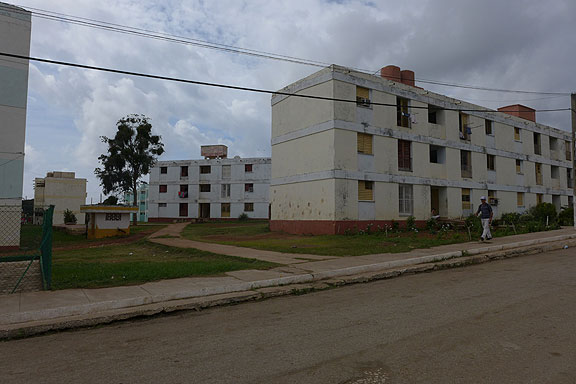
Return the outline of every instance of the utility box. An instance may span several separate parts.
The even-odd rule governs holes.
[[[138,207],[128,206],[94,205],[81,205],[80,211],[86,214],[86,223],[87,229],[86,231],[88,239],[98,239],[107,237],[122,236],[126,236],[130,234],[130,221],[131,213],[138,212]]]

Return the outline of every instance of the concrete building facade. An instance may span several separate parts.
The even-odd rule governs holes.
[[[223,145],[219,152],[209,145],[202,149],[207,158],[199,160],[160,161],[152,169],[150,175],[149,202],[148,218],[150,222],[159,221],[202,219],[234,219],[245,213],[250,218],[268,219],[269,215],[269,194],[271,163],[270,158],[226,158],[227,148]]]
[[[18,248],[20,241],[20,227],[23,186],[24,156],[29,62],[25,60],[5,57],[1,56],[0,61],[0,221],[0,248]],[[31,31],[31,13],[21,8],[0,2],[0,51],[29,56]]]
[[[34,187],[34,201],[35,213],[51,205],[55,205],[53,219],[53,225],[64,224],[64,211],[68,209],[74,213],[80,225],[85,222],[85,214],[80,210],[80,206],[85,204],[87,195],[86,190],[87,179],[75,178],[75,172],[61,172],[55,171],[53,172],[48,172],[45,178],[35,178]]]
[[[534,110],[520,105],[508,106],[496,111],[437,94],[415,86],[413,72],[390,66],[383,68],[379,77],[336,66],[330,66],[285,88],[281,92],[355,101],[351,102],[311,99],[278,95],[272,96],[272,144],[271,229],[297,233],[342,233],[348,229],[389,224],[393,221],[403,221],[413,215],[417,221],[427,220],[434,214],[449,218],[465,217],[476,210],[481,196],[487,196],[497,215],[508,212],[522,212],[539,202],[552,202],[558,209],[572,202],[571,152],[571,136],[569,132],[536,123]]]
[[[145,182],[141,182],[137,189],[137,203],[138,211],[135,213],[131,213],[131,221],[133,221],[135,215],[138,222],[148,222],[148,197],[149,185]],[[123,202],[125,205],[132,206],[134,202],[133,196],[132,192],[128,192],[123,195]]]

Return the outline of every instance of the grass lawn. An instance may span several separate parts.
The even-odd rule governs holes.
[[[192,249],[184,249],[169,247],[142,240],[131,244],[113,245],[70,250],[55,251],[53,255],[53,289],[82,288],[91,288],[137,284],[156,280],[186,277],[216,275],[229,271],[248,269],[267,269],[278,265],[251,259],[247,259],[225,256]]]
[[[315,236],[291,235],[279,232],[269,232],[268,222],[205,223],[194,223],[187,226],[182,233],[183,237],[193,240],[239,246],[288,253],[304,253],[320,255],[345,256],[352,256],[381,253],[394,253],[405,252],[418,248],[425,248],[468,241],[468,235],[460,232],[448,232],[443,236],[433,235],[425,231],[417,233],[411,232],[388,233],[388,237],[383,233],[344,235],[321,235]]]
[[[36,251],[40,245],[42,234],[42,226],[25,224],[21,228],[21,238],[20,243],[22,251]],[[101,240],[87,240],[84,235],[70,234],[66,232],[58,230],[53,230],[53,247],[63,247],[69,245],[76,245],[84,243],[97,242]],[[130,234],[129,237],[142,232],[143,231],[148,231],[153,232],[167,226],[163,224],[142,224],[137,226],[131,226]]]

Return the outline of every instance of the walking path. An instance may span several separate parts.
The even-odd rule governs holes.
[[[439,264],[464,264],[474,257],[488,259],[483,255],[494,255],[505,258],[507,254],[535,253],[567,246],[576,246],[576,232],[573,228],[497,238],[489,243],[471,242],[441,246],[429,249],[417,249],[407,253],[381,254],[347,257],[289,254],[187,240],[179,236],[186,223],[172,224],[150,236],[150,241],[176,247],[190,247],[221,254],[258,259],[283,265],[269,270],[248,270],[228,272],[225,276],[175,279],[152,282],[139,285],[94,289],[75,289],[55,291],[29,292],[0,296],[0,339],[25,334],[33,334],[50,330],[105,323],[115,320],[181,309],[200,308],[225,303],[291,293],[293,288],[289,284],[320,284],[327,279],[341,278],[344,282],[367,281],[353,278],[361,274],[378,273],[382,276],[396,276],[409,270],[413,272],[433,269]]]

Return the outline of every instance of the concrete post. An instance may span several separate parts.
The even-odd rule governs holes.
[[[571,93],[571,115],[572,137],[571,145],[572,161],[572,170],[573,192],[573,197],[574,219],[574,227],[576,230],[576,93]]]

